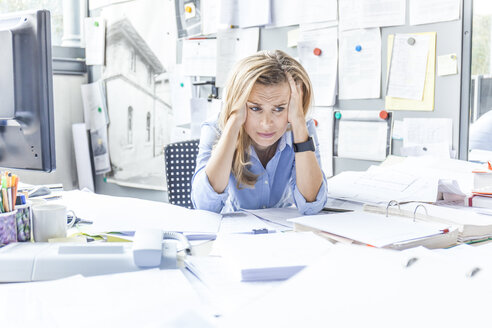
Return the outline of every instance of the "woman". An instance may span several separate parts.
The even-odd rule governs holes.
[[[218,121],[203,123],[195,173],[193,177],[191,197],[195,208],[218,212],[229,212],[241,209],[254,209],[272,207],[286,207],[295,203],[301,214],[315,214],[322,209],[326,201],[326,180],[320,168],[320,159],[317,143],[317,138],[313,121],[306,122],[306,117],[312,98],[312,87],[307,73],[299,63],[284,52],[278,50],[259,52],[240,61],[236,66],[226,85],[222,109]]]

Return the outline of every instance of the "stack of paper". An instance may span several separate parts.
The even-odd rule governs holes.
[[[283,233],[252,235],[251,234],[233,235],[222,235],[217,238],[215,247],[225,260],[232,274],[242,281],[280,280],[289,278],[313,262],[330,248],[333,244],[309,232],[305,233]]]

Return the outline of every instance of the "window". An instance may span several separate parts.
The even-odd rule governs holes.
[[[128,108],[127,127],[127,143],[128,145],[132,145],[133,143],[133,109],[130,105]]]
[[[146,118],[146,142],[150,142],[151,140],[151,116],[150,112],[148,112]]]
[[[63,3],[66,1],[60,0],[19,0],[15,1],[9,0],[0,0],[0,13],[3,14],[13,12],[23,11],[27,10],[46,9],[50,11],[51,17],[52,45],[62,45],[63,29]]]

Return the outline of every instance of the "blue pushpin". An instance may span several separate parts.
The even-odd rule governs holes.
[[[362,49],[361,45],[356,45],[355,50],[358,52],[360,52]]]

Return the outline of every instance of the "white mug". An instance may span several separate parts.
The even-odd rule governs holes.
[[[53,203],[34,205],[32,209],[33,229],[34,242],[46,242],[51,238],[62,238],[66,237],[66,231],[73,226],[75,219],[73,219],[67,224],[67,213],[74,211],[67,211],[67,207],[65,205]],[[76,218],[74,214],[72,218]]]

